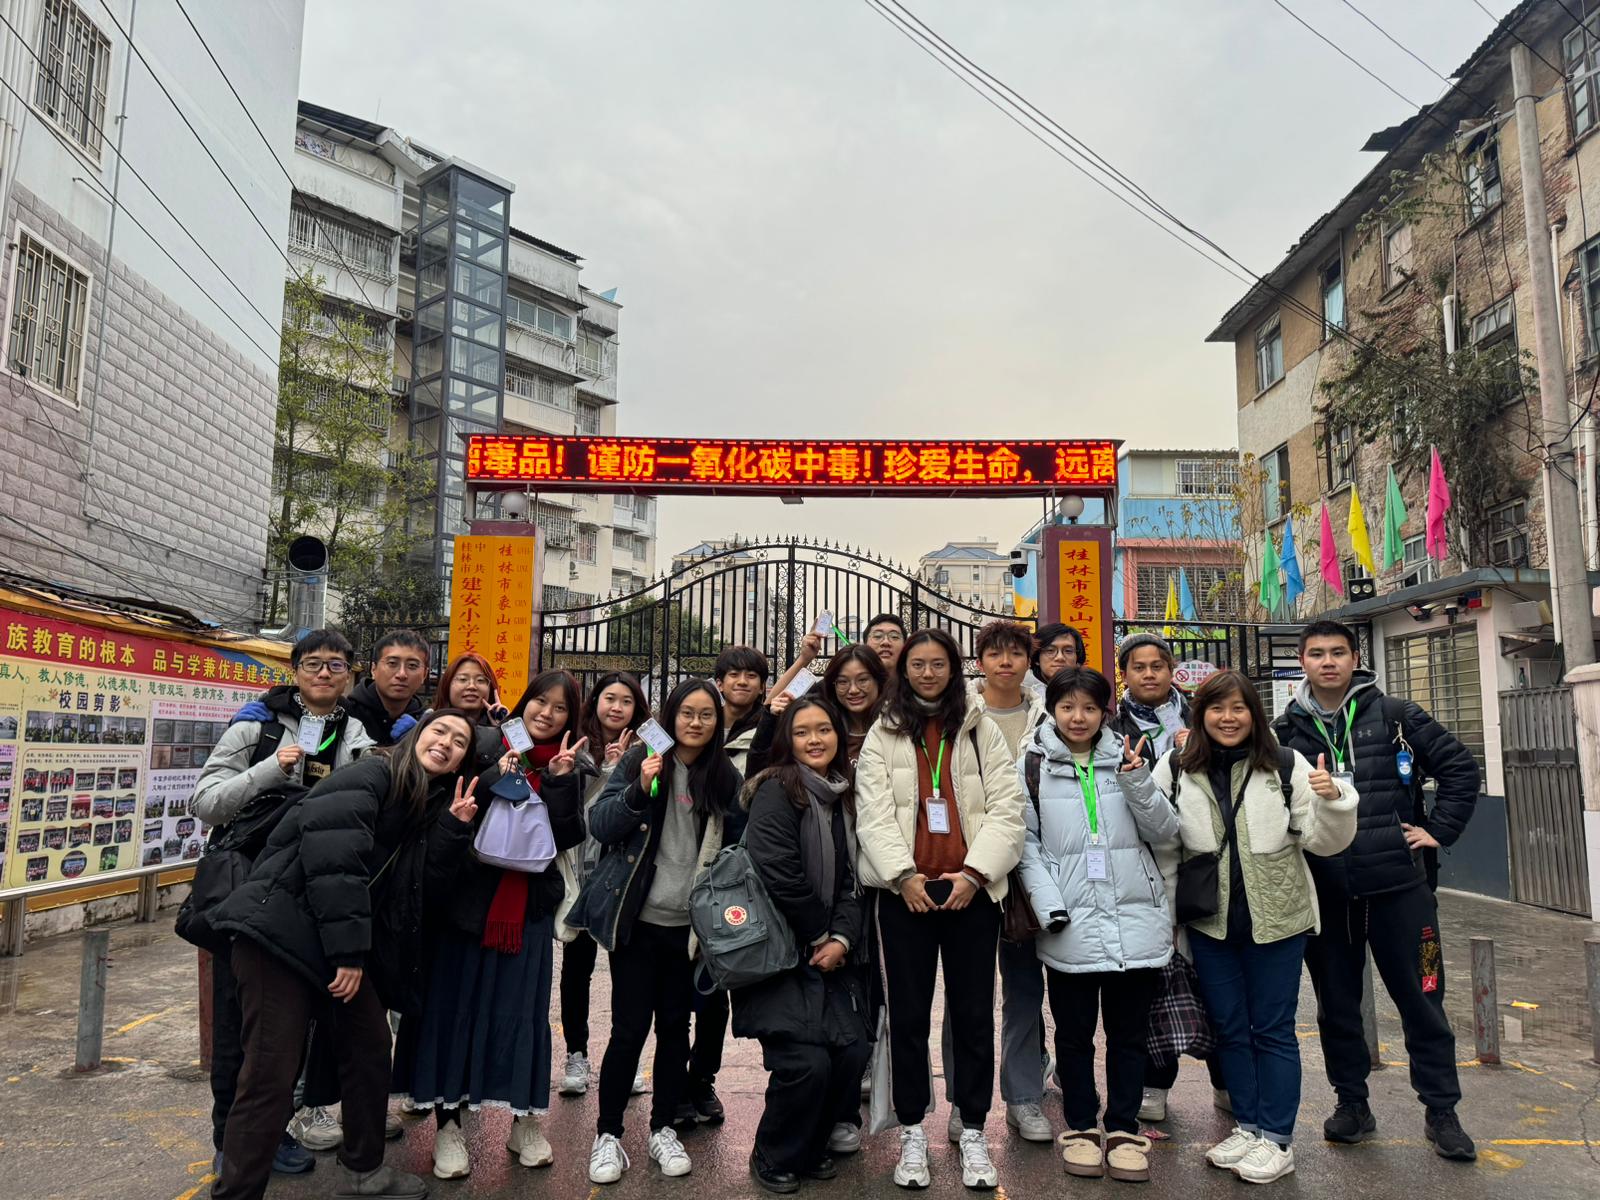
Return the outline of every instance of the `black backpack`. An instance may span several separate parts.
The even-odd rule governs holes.
[[[212,928],[209,917],[216,907],[245,882],[254,864],[280,820],[307,794],[304,786],[290,785],[254,796],[231,822],[213,828],[196,867],[189,894],[182,903],[175,921],[175,932],[183,939],[214,954],[227,954],[231,937]],[[275,720],[263,723],[248,765],[253,766],[276,753],[286,730]]]

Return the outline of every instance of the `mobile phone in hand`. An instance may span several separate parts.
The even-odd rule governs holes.
[[[925,882],[925,891],[929,898],[937,905],[941,907],[948,901],[953,891],[953,881],[944,879],[930,879]]]

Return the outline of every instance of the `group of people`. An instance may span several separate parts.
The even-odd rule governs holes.
[[[1256,1184],[1291,1173],[1301,1080],[1295,1019],[1302,962],[1309,965],[1335,1107],[1323,1136],[1354,1143],[1373,1133],[1360,1005],[1367,948],[1401,1014],[1427,1137],[1445,1158],[1476,1156],[1462,1125],[1430,863],[1466,826],[1479,786],[1472,755],[1414,703],[1385,696],[1360,664],[1355,634],[1335,621],[1308,624],[1299,643],[1306,681],[1274,725],[1246,676],[1219,670],[1187,698],[1173,685],[1173,650],[1153,633],[1129,636],[1118,649],[1121,702],[1072,627],[993,621],[977,634],[975,683],[952,636],[883,614],[832,656],[811,689],[789,686],[824,650],[816,633],[776,681],[761,651],[726,647],[710,677],[682,680],[654,712],[636,678],[618,671],[596,679],[586,695],[566,671],[540,673],[507,709],[488,661],[468,653],[447,664],[426,707],[427,644],[403,630],[377,643],[368,677],[352,688],[353,647],[335,630],[314,631],[293,648],[293,680],[238,713],[201,773],[194,811],[218,832],[271,808],[276,819],[246,878],[209,917],[233,942],[214,964],[213,1120],[219,1200],[262,1196],[271,1170],[309,1170],[311,1149],[341,1146],[339,1196],[424,1197],[424,1181],[384,1164],[384,1139],[402,1131],[388,1099],[434,1115],[433,1174],[448,1180],[471,1172],[463,1112],[510,1109],[508,1152],[532,1169],[554,1159],[541,1125],[555,1075],[563,1096],[590,1090],[588,999],[599,950],[608,953],[612,1027],[599,1063],[589,1179],[610,1185],[632,1166],[624,1141],[629,1098],[646,1090],[641,1055],[655,1031],[646,1153],[664,1178],[691,1173],[682,1133],[725,1117],[715,1086],[727,1030],[759,1042],[769,1083],[748,1166],[762,1188],[784,1194],[837,1174],[836,1158],[861,1148],[866,1075],[884,1126],[899,1122],[896,1185],[929,1187],[932,1013],[941,966],[947,1132],[967,1188],[998,1186],[985,1129],[994,1089],[997,979],[1005,1124],[1025,1141],[1055,1143],[1067,1175],[1148,1181],[1151,1145],[1142,1124],[1164,1121],[1178,1058],[1153,1051],[1149,1031],[1184,998],[1215,1035],[1208,1062],[1216,1102],[1236,1123],[1205,1159]],[[799,950],[794,967],[728,993],[713,986],[690,921],[691,895],[723,848],[741,843]],[[550,1016],[557,944],[565,1060],[557,1075]],[[1042,1106],[1052,1077],[1063,1097],[1059,1132]],[[1095,1030],[1105,1031],[1105,1098],[1095,1084]]]

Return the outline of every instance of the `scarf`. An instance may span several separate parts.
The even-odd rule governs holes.
[[[802,763],[799,775],[807,790],[808,804],[801,817],[801,856],[803,869],[811,885],[832,911],[838,872],[836,849],[832,831],[832,818],[840,797],[850,786],[847,780],[836,775],[825,777]],[[855,852],[853,831],[846,820],[847,847],[853,860]]]
[[[514,956],[520,954],[528,900],[529,877],[526,873],[502,870],[489,910],[481,944],[483,948]],[[533,780],[561,750],[559,742],[535,744],[525,757],[530,766],[523,772],[530,788],[537,795]]]
[[[1131,695],[1125,694],[1121,702],[1122,706],[1129,712],[1142,727],[1156,726],[1165,729],[1166,725],[1159,714],[1163,710],[1169,710],[1179,718],[1177,724],[1182,726],[1183,697],[1174,686],[1167,698],[1160,705],[1148,706],[1133,699]]]

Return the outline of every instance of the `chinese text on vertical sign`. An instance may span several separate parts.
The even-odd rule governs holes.
[[[457,536],[455,542],[449,653],[452,659],[464,652],[475,652],[486,658],[495,670],[503,702],[513,703],[527,683],[532,647],[532,613],[535,583],[536,543],[532,536],[472,536]]]

